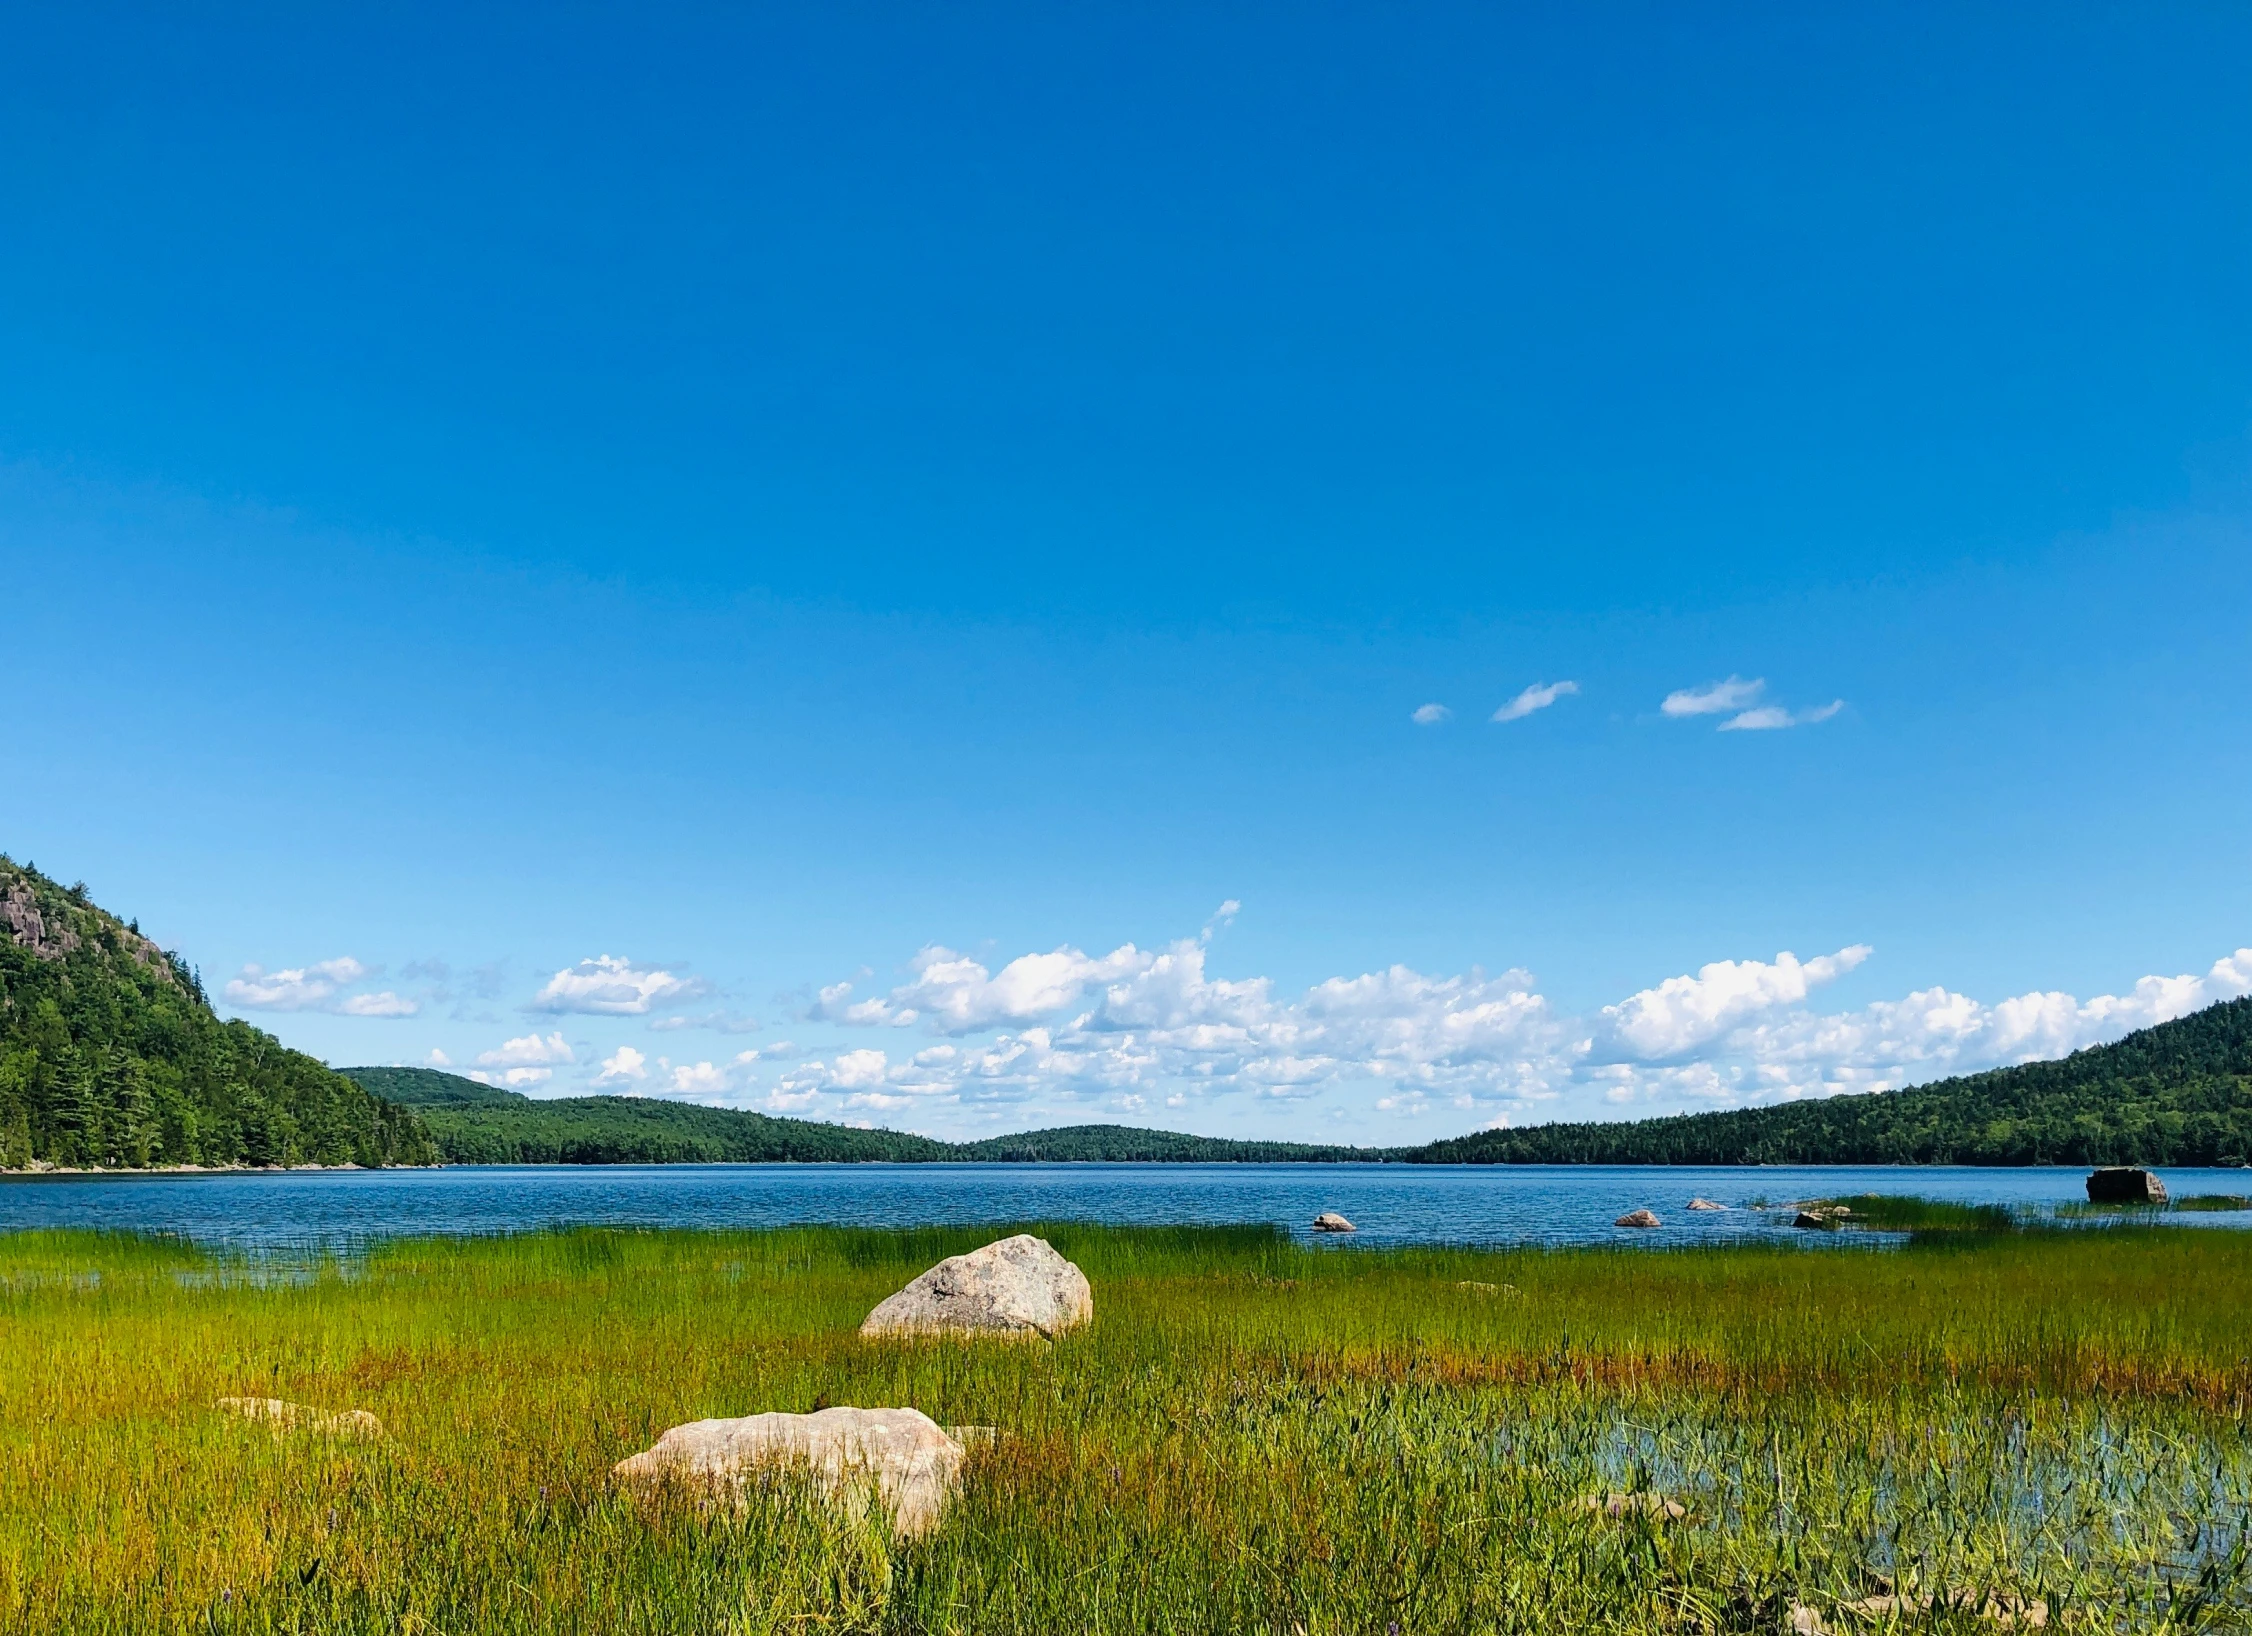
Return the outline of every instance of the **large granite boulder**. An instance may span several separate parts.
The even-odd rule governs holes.
[[[672,1487],[740,1509],[747,1477],[762,1470],[800,1470],[829,1502],[847,1511],[863,1509],[872,1497],[884,1508],[899,1538],[920,1537],[935,1528],[959,1480],[964,1448],[928,1417],[915,1410],[835,1407],[808,1414],[766,1413],[741,1418],[706,1420],[672,1427],[649,1449],[617,1462],[612,1473],[630,1489],[645,1495]]]
[[[1037,1335],[1051,1337],[1092,1319],[1092,1291],[1084,1274],[1043,1239],[1027,1234],[1004,1239],[939,1263],[873,1309],[860,1328],[863,1336],[926,1334]]]
[[[1320,1212],[1313,1220],[1312,1225],[1313,1231],[1328,1233],[1352,1233],[1357,1231],[1356,1226],[1341,1214],[1333,1211]]]
[[[1614,1225],[1621,1228],[1652,1229],[1662,1226],[1661,1218],[1654,1212],[1646,1208],[1638,1208],[1623,1215],[1615,1220]]]
[[[2089,1201],[2096,1203],[2161,1204],[2168,1202],[2168,1192],[2161,1179],[2146,1169],[2127,1167],[2107,1167],[2095,1170],[2087,1179],[2085,1186]]]

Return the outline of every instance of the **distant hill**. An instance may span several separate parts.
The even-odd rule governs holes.
[[[952,1157],[949,1145],[906,1133],[861,1129],[656,1099],[609,1096],[535,1099],[433,1069],[369,1067],[342,1070],[370,1092],[416,1110],[447,1162],[483,1164],[621,1164],[789,1162],[928,1161]]]
[[[191,967],[88,899],[84,886],[66,887],[0,854],[0,1167],[144,1167],[166,1165],[376,1165],[436,1163],[437,1152],[415,1115],[377,1099],[351,1080],[244,1022],[218,1019]]]
[[[2056,1061],[2027,1064],[1888,1093],[1850,1094],[1752,1109],[1622,1122],[1557,1124],[1481,1132],[1404,1152],[1399,1157],[1418,1163],[1680,1164],[2242,1165],[2252,1156],[2252,998],[2223,1003]]]
[[[1274,1142],[1240,1142],[1113,1125],[1076,1126],[955,1144],[892,1131],[867,1130],[654,1099],[607,1096],[537,1099],[432,1069],[367,1067],[342,1070],[372,1093],[416,1110],[449,1163],[854,1162],[1010,1162],[1065,1161],[1162,1162],[1268,1162],[1346,1160],[1382,1157],[1376,1150]]]
[[[2217,1006],[2059,1061],[2028,1064],[1889,1093],[1845,1095],[1752,1109],[1629,1121],[1555,1124],[1482,1132],[1412,1148],[1368,1148],[1210,1138],[1116,1125],[1075,1126],[954,1143],[649,1099],[606,1097],[536,1100],[432,1070],[370,1067],[343,1070],[378,1095],[416,1108],[449,1161],[486,1163],[755,1162],[770,1160],[936,1162],[1394,1162],[1436,1164],[2062,1164],[2237,1165],[2252,1157],[2252,999]]]
[[[1194,1163],[1356,1162],[1384,1160],[1390,1150],[1272,1141],[1247,1141],[1204,1137],[1116,1125],[1083,1125],[993,1137],[955,1145],[951,1157],[969,1161],[1026,1162],[1092,1161]]]

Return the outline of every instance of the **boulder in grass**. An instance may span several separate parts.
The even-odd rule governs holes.
[[[1728,1210],[1729,1206],[1701,1197],[1693,1197],[1685,1207],[1691,1212],[1711,1212]]]
[[[2131,1167],[2107,1167],[2097,1169],[2086,1179],[2087,1199],[2093,1203],[2131,1204],[2165,1204],[2169,1194],[2162,1180],[2146,1169]]]
[[[860,1328],[862,1336],[945,1334],[1051,1337],[1092,1319],[1092,1291],[1084,1274],[1043,1239],[1027,1234],[1004,1239],[939,1263],[873,1309]]]
[[[835,1407],[808,1414],[766,1413],[741,1418],[708,1420],[672,1427],[649,1449],[617,1462],[612,1473],[631,1490],[645,1495],[673,1489],[741,1509],[747,1480],[762,1471],[801,1471],[830,1503],[848,1511],[863,1509],[871,1498],[883,1507],[898,1538],[917,1538],[934,1530],[959,1479],[965,1450],[929,1417],[915,1410]]]
[[[269,1425],[277,1434],[298,1429],[345,1440],[372,1441],[382,1437],[381,1423],[373,1414],[356,1409],[332,1413],[280,1399],[257,1397],[221,1397],[214,1402],[219,1411]]]
[[[1355,1225],[1339,1213],[1332,1211],[1324,1211],[1317,1215],[1311,1224],[1314,1231],[1328,1233],[1350,1233],[1358,1231]]]
[[[1582,1508],[1615,1520],[1633,1516],[1642,1516],[1656,1522],[1678,1521],[1687,1516],[1686,1507],[1679,1502],[1654,1492],[1614,1493],[1606,1495],[1587,1495],[1580,1501]]]
[[[1662,1227],[1662,1221],[1654,1212],[1646,1208],[1639,1208],[1616,1219],[1614,1226],[1625,1228],[1648,1229]]]

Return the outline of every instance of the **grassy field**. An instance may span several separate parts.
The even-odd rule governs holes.
[[[135,1239],[27,1234],[0,1242],[0,1620],[9,1630],[502,1632],[1183,1631],[1295,1633],[1780,1631],[1802,1603],[1838,1629],[1996,1630],[1947,1594],[2040,1596],[2054,1628],[2157,1633],[2248,1628],[2252,1235],[2164,1227],[1937,1235],[1900,1247],[1842,1240],[1716,1250],[1396,1251],[1294,1244],[1272,1231],[1053,1228],[1046,1232],[1094,1281],[1096,1324],[1055,1344],[859,1341],[865,1310],[930,1262],[996,1236],[988,1231],[585,1232],[393,1245],[347,1265],[256,1265]],[[833,1404],[906,1405],[1006,1434],[973,1454],[963,1494],[932,1539],[895,1547],[879,1527],[840,1523],[785,1483],[757,1496],[747,1517],[637,1512],[608,1482],[610,1464],[685,1419]],[[272,1433],[211,1412],[220,1394],[268,1395],[380,1416],[388,1436],[370,1445]],[[1591,1514],[1585,1496],[1654,1490],[1687,1507],[1681,1521]],[[1835,1610],[1880,1590],[1941,1593],[1932,1609],[1888,1625]]]

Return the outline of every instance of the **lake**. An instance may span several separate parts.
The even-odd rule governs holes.
[[[1870,1191],[2044,1210],[2084,1198],[2084,1168],[1676,1167],[1043,1164],[903,1166],[867,1164],[568,1167],[457,1167],[423,1170],[16,1177],[0,1182],[0,1231],[61,1227],[118,1229],[177,1234],[211,1245],[260,1250],[340,1248],[397,1235],[499,1233],[570,1224],[752,1228],[811,1223],[888,1226],[1071,1219],[1134,1224],[1278,1222],[1302,1234],[1320,1210],[1345,1213],[1366,1243],[1685,1243],[1796,1235],[1786,1216],[1744,1206]],[[2252,1177],[2242,1170],[2163,1170],[2173,1197],[2248,1191]],[[1657,1232],[1615,1228],[1614,1218],[1640,1206],[1654,1209],[1665,1223]],[[2252,1212],[2170,1218],[2203,1227],[2252,1226]],[[1698,1195],[1738,1208],[1692,1214],[1683,1207]]]

